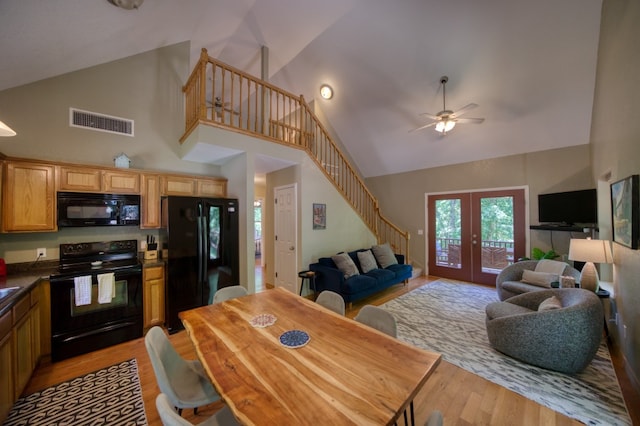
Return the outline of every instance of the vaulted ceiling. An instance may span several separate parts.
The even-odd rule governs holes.
[[[310,101],[314,100],[364,176],[369,177],[534,151],[589,143],[602,0],[482,0],[320,0],[146,0],[138,10],[119,9],[105,0],[0,0],[0,90],[55,76],[190,39],[194,64],[204,46],[211,56],[260,77],[262,45],[269,49],[268,72],[271,82]],[[440,77],[447,74],[447,109],[455,110],[471,102],[480,105],[466,116],[486,118],[483,124],[461,124],[444,137],[430,128],[410,134],[409,130],[430,122],[419,113],[436,113],[443,109]],[[319,86],[328,82],[336,94],[330,101],[319,99]]]

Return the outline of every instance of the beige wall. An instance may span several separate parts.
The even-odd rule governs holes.
[[[603,201],[601,208],[610,213],[608,202],[610,183],[640,172],[640,82],[638,44],[640,37],[640,2],[633,0],[604,0],[603,9],[591,137],[594,178],[602,179],[599,201]],[[613,305],[619,314],[618,325],[612,324],[611,336],[621,348],[627,364],[627,369],[635,381],[636,389],[640,388],[640,251],[628,249],[614,242],[612,246],[614,257],[613,273],[614,285]],[[601,218],[601,234],[611,237],[611,222],[609,217]]]
[[[528,209],[530,224],[538,224],[537,195],[542,193],[582,189],[594,187],[591,176],[590,163],[590,150],[588,145],[571,147],[454,165],[366,179],[367,186],[379,200],[382,212],[394,223],[411,233],[410,248],[411,258],[414,264],[424,269],[426,263],[426,253],[425,194],[499,188],[528,186],[529,192]],[[531,231],[529,237],[530,247],[539,247],[545,250],[551,249],[551,240],[549,231]],[[560,253],[568,253],[569,232],[553,232],[553,248]],[[425,230],[423,235],[418,235],[418,230]]]

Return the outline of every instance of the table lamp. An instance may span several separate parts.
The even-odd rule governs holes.
[[[612,263],[613,261],[609,241],[601,240],[594,240],[587,238],[585,239],[571,239],[568,258],[575,261],[586,262],[582,269],[580,279],[580,287],[592,291],[597,292],[599,287],[599,278],[597,270],[594,263]]]

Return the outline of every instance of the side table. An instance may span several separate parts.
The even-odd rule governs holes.
[[[300,289],[299,294],[301,296],[305,281],[306,279],[308,282],[308,288],[310,292],[313,287],[313,292],[315,297],[316,290],[315,283],[315,272],[313,271],[306,270],[298,273],[298,275],[301,279]]]
[[[609,304],[610,292],[604,289],[600,289],[595,293],[600,299],[603,306],[604,316],[604,328],[605,334],[607,338],[609,337],[608,328],[608,319],[610,315],[610,308]]]

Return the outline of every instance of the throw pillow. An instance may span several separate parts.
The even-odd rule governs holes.
[[[363,273],[366,273],[372,270],[377,269],[377,264],[375,259],[370,249],[365,251],[361,251],[357,252],[357,256]]]
[[[551,288],[551,282],[558,282],[559,278],[558,274],[547,273],[543,272],[537,272],[529,270],[524,270],[523,275],[521,281],[530,284],[535,285],[540,287]]]
[[[555,296],[546,299],[539,305],[538,310],[539,311],[546,311],[563,308],[562,307],[561,301]]]
[[[374,255],[378,263],[383,269],[387,267],[398,263],[396,258],[388,243],[385,244],[373,246],[372,249]]]
[[[332,256],[332,260],[333,260],[337,267],[344,275],[345,279],[359,274],[357,267],[353,261],[347,253],[339,253],[339,254]]]

